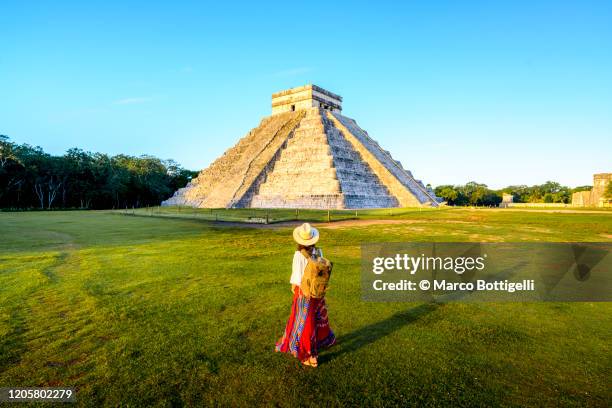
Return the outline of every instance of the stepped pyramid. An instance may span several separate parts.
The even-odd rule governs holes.
[[[398,162],[351,119],[341,114],[342,97],[314,85],[307,85],[272,94],[272,115],[262,119],[261,123],[203,171],[184,188],[180,189],[161,205],[181,205],[205,208],[306,208],[329,209],[356,208],[381,208],[438,205],[438,198]]]

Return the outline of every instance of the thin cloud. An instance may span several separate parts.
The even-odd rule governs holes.
[[[295,68],[279,71],[275,73],[274,72],[274,76],[280,77],[295,76],[310,72],[312,71],[312,68],[308,67],[299,67]]]
[[[150,101],[153,98],[147,97],[129,97],[131,98],[126,98],[117,100],[113,102],[113,104],[118,105],[136,104],[143,103]]]

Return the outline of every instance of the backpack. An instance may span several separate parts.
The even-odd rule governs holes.
[[[301,253],[308,261],[304,271],[300,287],[301,290],[306,297],[319,299],[324,297],[327,290],[330,277],[333,265],[329,260],[318,255],[315,257],[311,256],[306,250],[302,250]]]

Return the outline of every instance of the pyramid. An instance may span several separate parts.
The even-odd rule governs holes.
[[[313,208],[317,209],[380,208],[424,206],[438,206],[439,199],[408,171],[351,119],[342,115],[342,97],[314,85],[307,85],[272,94],[272,115],[262,119],[258,127],[254,128],[195,178],[184,188],[180,189],[161,205],[180,205],[204,208]]]

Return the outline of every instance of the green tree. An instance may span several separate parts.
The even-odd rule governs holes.
[[[23,166],[17,154],[18,150],[17,146],[9,140],[8,136],[0,135],[0,204],[4,196],[9,194],[12,190],[20,187],[23,182]]]
[[[443,198],[449,205],[466,206],[464,205],[485,206],[497,206],[501,201],[501,195],[496,192],[489,189],[486,185],[475,182],[470,182],[465,185],[461,186],[444,185],[436,187],[435,192],[437,196]]]
[[[150,205],[156,205],[171,195],[177,189],[185,186],[197,173],[184,169],[172,160],[163,160],[150,156],[137,157],[126,155],[109,156],[105,154],[86,152],[80,149],[70,149],[62,156],[54,156],[46,153],[39,147],[33,147],[26,144],[17,145],[6,136],[0,136],[0,207],[16,207],[20,208],[33,207],[48,209],[56,207],[103,208],[113,208]]]
[[[437,196],[444,199],[449,205],[455,205],[456,201],[459,196],[459,192],[453,186],[449,185],[445,185],[441,186],[437,186],[434,191]]]

